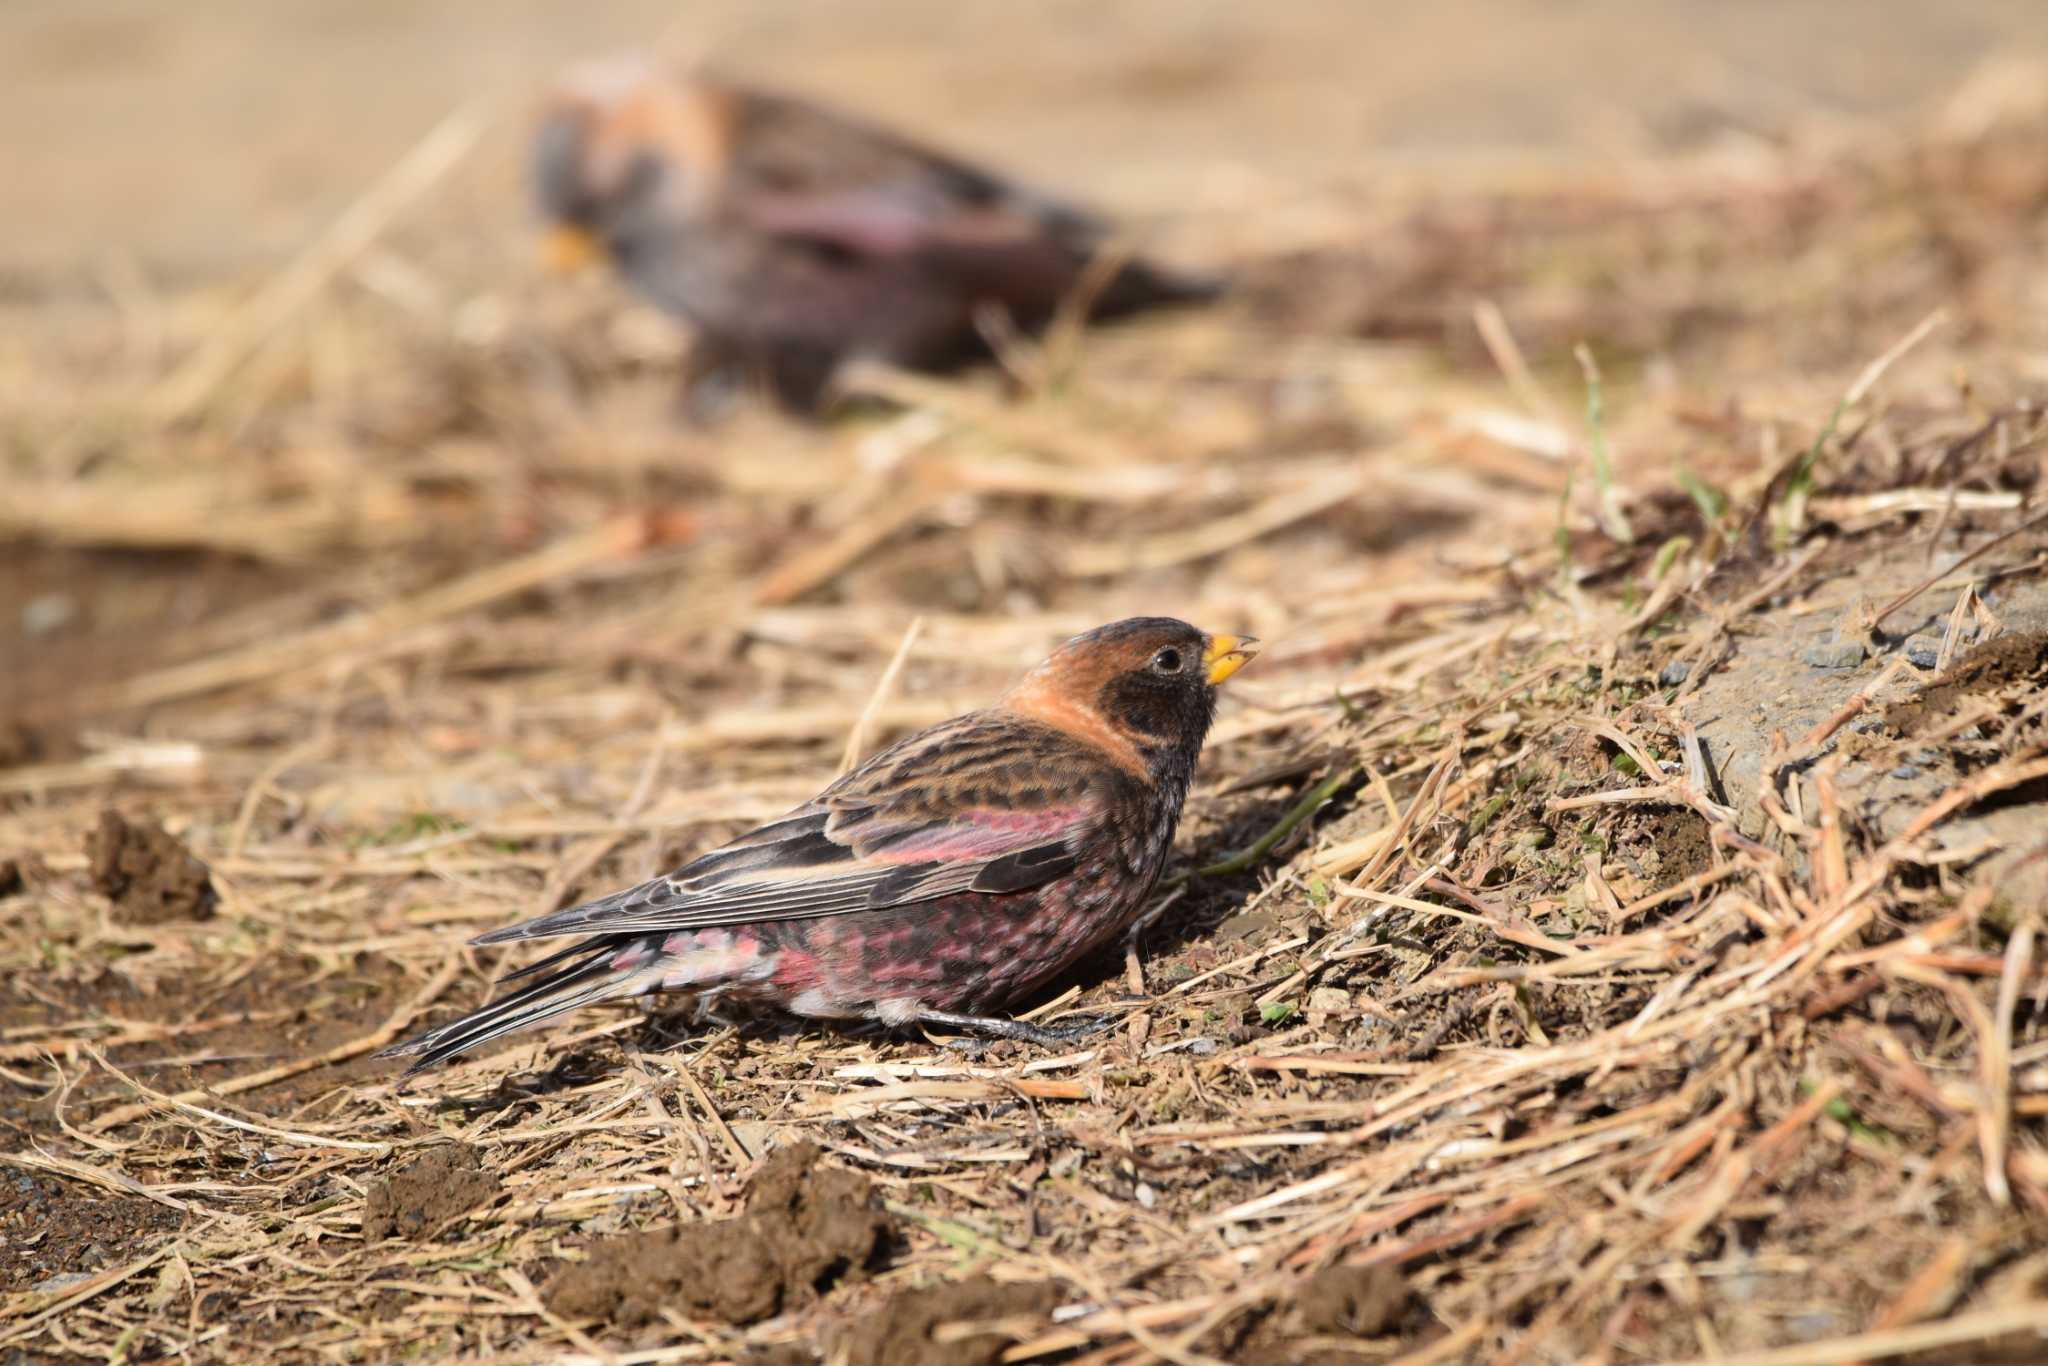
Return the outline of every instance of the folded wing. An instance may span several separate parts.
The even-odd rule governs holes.
[[[613,895],[480,936],[478,945],[556,936],[705,929],[772,920],[813,918],[926,901],[962,892],[1008,893],[1039,886],[1074,869],[1080,845],[1099,825],[1112,782],[1130,781],[1083,755],[1063,752],[1048,770],[1046,747],[1074,751],[1073,741],[1055,731],[1012,733],[996,744],[984,733],[951,738],[951,728],[917,737],[874,758],[811,803],[667,875]]]

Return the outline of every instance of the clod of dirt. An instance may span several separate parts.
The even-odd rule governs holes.
[[[1050,1282],[998,1283],[983,1276],[900,1293],[855,1325],[847,1345],[846,1366],[993,1366],[1018,1339],[1013,1332],[995,1331],[941,1341],[933,1339],[936,1326],[951,1323],[984,1323],[1008,1319],[1043,1319],[1062,1299],[1058,1288]]]
[[[1395,1330],[1407,1316],[1414,1298],[1406,1279],[1394,1268],[1383,1265],[1364,1267],[1333,1265],[1312,1276],[1296,1295],[1294,1310],[1302,1328],[1313,1334],[1331,1336],[1379,1337]]]
[[[719,1223],[671,1227],[610,1238],[591,1247],[587,1261],[564,1269],[547,1288],[546,1301],[554,1312],[573,1319],[604,1319],[625,1329],[657,1321],[663,1308],[735,1324],[754,1323],[811,1301],[837,1281],[867,1268],[891,1233],[890,1222],[875,1206],[870,1182],[854,1172],[819,1166],[819,1149],[807,1142],[774,1151],[752,1180],[745,1214]]]
[[[2048,632],[2024,632],[1999,637],[1973,648],[1956,661],[1939,682],[1951,686],[1987,689],[2014,682],[2039,680],[2048,670]]]
[[[27,765],[43,757],[43,748],[40,737],[24,724],[17,721],[0,722],[0,769]]]
[[[2012,684],[2048,680],[2048,632],[2024,632],[2000,636],[1971,649],[1913,699],[1887,707],[1884,718],[1887,728],[1902,738],[1910,738],[1931,723],[1938,724],[1959,713],[1967,699],[1991,693]]]
[[[203,920],[212,916],[217,899],[207,866],[159,826],[130,824],[116,810],[103,810],[99,825],[86,839],[92,886],[114,902],[114,919],[123,924],[150,925],[176,920]]]
[[[484,1168],[477,1150],[466,1145],[452,1145],[428,1150],[369,1188],[362,1226],[364,1240],[372,1242],[392,1237],[415,1241],[430,1235],[464,1214],[496,1197],[502,1188],[501,1177]]]
[[[779,1344],[772,1346],[752,1349],[737,1359],[737,1366],[814,1366],[820,1360],[817,1353],[801,1345]]]
[[[1712,836],[1705,820],[1692,811],[1667,809],[1654,814],[1647,823],[1647,829],[1659,858],[1657,882],[1668,887],[1705,871],[1712,866]]]

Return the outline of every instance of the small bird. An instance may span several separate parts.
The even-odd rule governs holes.
[[[1150,617],[1121,620],[1070,639],[990,707],[933,726],[878,752],[793,811],[665,875],[624,891],[481,935],[476,945],[566,937],[576,941],[501,980],[537,981],[384,1052],[414,1059],[407,1076],[490,1041],[588,1004],[668,991],[693,996],[700,1012],[728,1004],[777,1008],[800,1017],[944,1026],[1046,1045],[1074,1036],[986,1013],[1027,996],[1134,924],[1164,866],[1216,702],[1216,689],[1257,652],[1253,638],[1206,634],[1178,619]]]
[[[606,255],[639,292],[696,328],[703,374],[735,361],[793,410],[815,410],[841,360],[862,355],[912,369],[939,371],[988,355],[981,315],[995,307],[1028,332],[1047,323],[1112,235],[1109,224],[1095,216],[891,132],[797,98],[751,89],[671,67],[630,59],[577,67],[551,94],[534,144],[533,175],[540,211],[551,225],[550,254],[562,266]],[[1179,275],[1133,259],[1100,284],[1089,311],[1098,319],[1217,295],[1219,281]]]

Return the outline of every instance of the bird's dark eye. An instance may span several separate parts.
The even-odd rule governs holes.
[[[1164,674],[1174,674],[1181,671],[1183,664],[1183,655],[1177,648],[1168,647],[1159,651],[1153,658],[1152,666],[1155,671]]]

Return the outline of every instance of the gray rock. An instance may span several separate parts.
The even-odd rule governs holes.
[[[1916,667],[1925,669],[1936,667],[1942,640],[1937,636],[1926,634],[1917,634],[1907,638],[1902,647],[1909,661]]]
[[[1659,683],[1664,686],[1673,687],[1681,685],[1689,678],[1691,666],[1683,661],[1675,661],[1666,665],[1659,675]]]
[[[1862,641],[1830,639],[1815,643],[1800,654],[1802,662],[1814,668],[1832,670],[1853,669],[1861,666],[1867,651]]]

